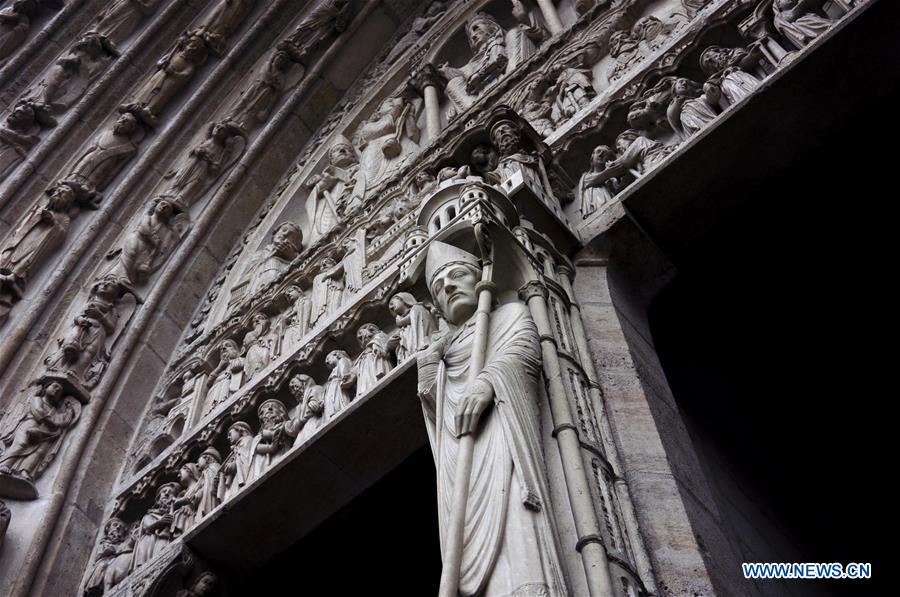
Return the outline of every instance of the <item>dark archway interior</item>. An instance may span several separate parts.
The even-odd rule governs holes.
[[[896,305],[891,288],[897,222],[892,216],[896,194],[897,151],[900,123],[892,116],[898,92],[896,84],[876,89],[846,91],[870,94],[869,110],[846,123],[822,122],[837,131],[828,145],[813,147],[779,174],[759,177],[759,185],[734,189],[743,207],[678,258],[678,276],[657,296],[650,313],[654,340],[677,403],[685,416],[696,448],[707,451],[706,461],[720,461],[752,501],[801,552],[804,562],[872,562],[874,579],[870,581],[801,581],[827,595],[886,595],[890,563],[884,551],[886,525],[890,521],[892,433],[894,346],[890,323]]]
[[[234,595],[326,594],[331,595],[437,595],[441,569],[438,533],[436,479],[430,446],[426,445],[291,548],[274,558],[263,567],[235,583]],[[298,507],[301,503],[302,488],[298,488]]]

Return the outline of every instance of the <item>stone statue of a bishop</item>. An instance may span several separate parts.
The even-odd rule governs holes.
[[[540,439],[538,416],[538,382],[541,369],[540,341],[537,330],[526,306],[517,302],[495,306],[490,315],[485,365],[473,386],[468,386],[468,373],[473,350],[477,297],[476,286],[481,280],[482,269],[478,257],[445,243],[435,242],[429,247],[426,262],[426,281],[431,294],[451,328],[448,334],[418,355],[419,389],[437,471],[439,519],[442,545],[446,545],[460,437],[472,432],[475,442],[473,463],[469,484],[459,588],[462,596],[561,596],[566,594],[556,537]]]

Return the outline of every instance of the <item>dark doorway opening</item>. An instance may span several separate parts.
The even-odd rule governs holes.
[[[255,595],[310,594],[352,596],[384,594],[405,595],[437,595],[441,569],[437,515],[436,478],[431,450],[427,445],[414,453],[396,468],[289,549],[275,557],[264,566],[236,582],[233,589],[235,595]],[[297,507],[302,507],[302,492],[298,491]]]
[[[889,483],[893,446],[894,358],[892,284],[897,220],[892,217],[896,194],[897,151],[885,141],[900,139],[900,124],[896,118],[872,119],[882,106],[896,104],[897,84],[877,89],[847,91],[869,94],[871,109],[847,122],[829,122],[823,113],[823,126],[834,128],[832,142],[799,155],[779,173],[760,176],[758,184],[733,189],[741,208],[678,258],[678,275],[658,296],[649,311],[653,337],[674,396],[687,421],[694,442],[709,470],[726,468],[754,504],[799,551],[805,562],[872,562],[872,581],[800,581],[811,594],[886,595],[890,564],[884,549],[884,529],[891,517]]]

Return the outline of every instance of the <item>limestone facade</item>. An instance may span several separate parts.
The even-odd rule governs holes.
[[[786,2],[782,0],[431,0],[268,0],[15,0],[0,11],[0,413],[0,593],[11,595],[210,595],[227,590],[233,570],[249,570],[295,542],[429,440],[437,466],[443,568],[441,595],[752,595],[719,568],[733,556],[710,552],[696,539],[707,521],[690,499],[707,500],[708,490],[636,307],[671,267],[642,234],[628,202],[723,124],[733,120],[879,1]],[[621,280],[643,254],[642,284]],[[308,486],[310,504],[287,487]],[[674,411],[674,423],[660,415],[659,403]],[[334,465],[348,481],[330,484]]]

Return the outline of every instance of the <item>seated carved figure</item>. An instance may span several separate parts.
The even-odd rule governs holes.
[[[328,233],[341,219],[345,213],[350,211],[362,203],[367,186],[366,176],[361,170],[355,150],[348,140],[341,135],[329,151],[329,163],[320,174],[312,176],[305,185],[311,190],[306,200],[306,209],[310,230],[311,242]]]
[[[828,30],[833,24],[832,20],[818,13],[818,7],[822,4],[822,0],[813,1],[807,0],[774,0],[772,5],[774,14],[773,22],[775,29],[798,48],[802,48]]]
[[[702,91],[697,84],[687,78],[677,78],[674,87],[674,97],[667,111],[668,123],[684,139],[688,138],[714,120],[718,114],[717,109],[721,95],[718,85],[710,80],[703,84]]]
[[[14,0],[10,6],[0,10],[0,64],[8,57],[25,41],[31,26],[31,19],[37,9],[37,0]]]
[[[246,286],[247,296],[253,296],[277,280],[288,268],[292,262],[299,254],[303,246],[303,234],[298,225],[290,220],[278,225],[273,232],[271,243],[259,249],[254,255],[250,263],[242,275],[239,284]]]
[[[420,137],[420,131],[416,123],[417,110],[413,103],[400,97],[390,97],[385,99],[370,118],[361,124],[356,134],[358,147],[360,151],[360,171],[368,186],[372,186],[384,178],[391,175],[402,162],[399,158],[405,154],[410,154],[417,149]]]
[[[76,398],[66,395],[63,387],[59,382],[50,380],[41,383],[34,394],[26,399],[18,408],[13,408],[7,415],[0,439],[0,494],[19,499],[33,499],[38,496],[33,484],[49,465],[60,449],[67,432],[77,421],[81,414],[81,405]]]
[[[478,12],[467,20],[465,27],[466,36],[473,56],[466,64],[458,68],[452,67],[445,63],[437,67],[447,80],[444,92],[452,104],[451,116],[462,112],[472,105],[480,92],[506,71],[508,61],[505,44],[505,32],[492,16],[482,12]]]

